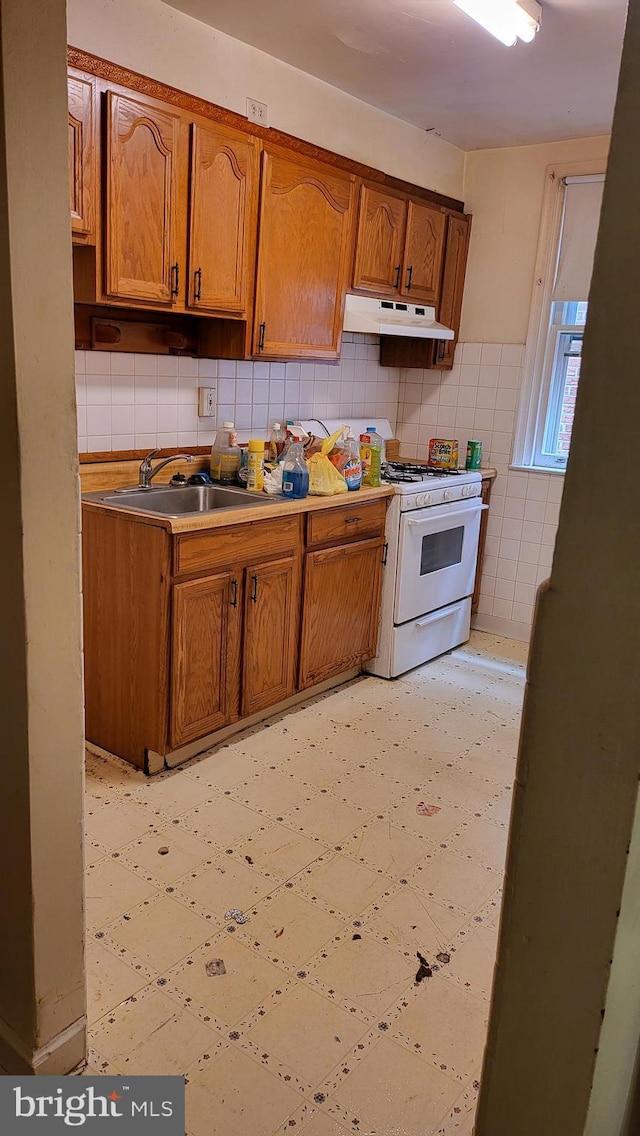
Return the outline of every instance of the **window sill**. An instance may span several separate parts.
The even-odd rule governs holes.
[[[529,473],[560,476],[564,477],[566,473],[566,469],[559,469],[556,467],[544,467],[512,463],[509,466],[509,470]]]

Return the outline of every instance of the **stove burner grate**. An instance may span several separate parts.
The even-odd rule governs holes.
[[[458,476],[462,471],[455,469],[442,469],[426,465],[421,465],[399,462],[386,462],[382,470],[382,476],[385,481],[395,483],[419,483],[427,477]]]

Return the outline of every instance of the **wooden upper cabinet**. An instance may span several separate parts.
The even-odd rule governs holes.
[[[96,95],[95,80],[90,77],[69,72],[68,77],[68,104],[69,108],[68,127],[70,207],[72,235],[74,243],[95,244],[96,200]]]
[[[345,296],[352,253],[354,177],[315,163],[263,151],[253,350],[258,357],[338,358]]]
[[[180,296],[182,266],[177,258],[176,235],[176,211],[179,182],[179,133],[182,125],[180,118],[141,97],[131,98],[109,91],[107,95],[107,138],[105,290],[108,297],[172,307]]]
[[[299,599],[300,583],[299,558],[293,556],[266,563],[247,567],[245,571],[244,635],[241,715],[248,716],[293,695],[295,687],[299,616]]]
[[[359,211],[353,281],[354,288],[373,292],[377,294],[396,294],[399,287],[402,265],[407,206],[406,201],[398,197],[387,194],[363,184],[360,191]]]
[[[447,214],[433,206],[411,199],[408,205],[407,224],[404,257],[400,288],[400,295],[418,303],[422,302],[433,305],[438,301],[440,286]]]
[[[207,312],[224,312],[245,315],[250,303],[254,268],[259,168],[259,152],[256,139],[220,128],[193,124],[191,128],[191,161],[188,307]]]
[[[470,218],[450,215],[448,219],[446,242],[446,250],[438,317],[439,322],[454,329],[457,337],[453,340],[441,340],[434,343],[434,366],[444,369],[453,368],[454,354],[460,323],[470,232]]]

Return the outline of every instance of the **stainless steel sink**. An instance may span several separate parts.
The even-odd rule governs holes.
[[[113,491],[88,493],[83,495],[84,500],[100,502],[114,507],[157,515],[177,518],[222,510],[231,511],[264,505],[269,506],[275,499],[264,495],[249,492],[243,489],[221,486],[199,486],[174,487],[160,486],[144,490],[135,490],[117,493]]]

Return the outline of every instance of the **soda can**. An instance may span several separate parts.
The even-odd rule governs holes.
[[[472,440],[467,442],[465,468],[468,470],[478,470],[481,468],[482,454],[482,442],[477,440]]]

